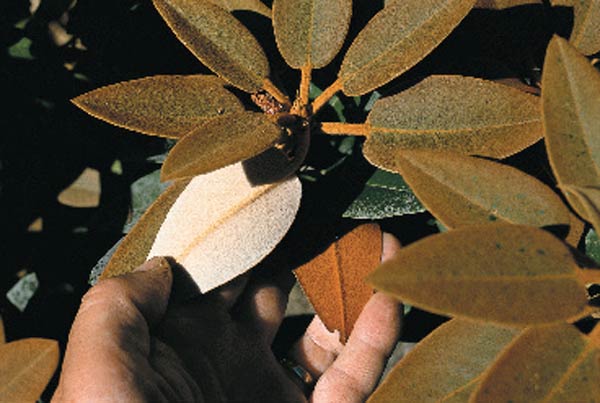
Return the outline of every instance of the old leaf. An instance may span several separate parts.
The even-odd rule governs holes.
[[[95,117],[124,128],[147,134],[170,138],[180,138],[209,119],[245,110],[240,101],[224,87],[226,83],[217,77],[212,75],[164,76],[159,75],[115,84],[100,88],[76,97],[73,101],[80,108]]]
[[[542,80],[542,104],[546,146],[550,163],[559,186],[565,184],[583,187],[600,187],[600,138],[598,134],[600,126],[600,73],[564,39],[555,36],[549,44],[545,59]],[[573,195],[566,191],[565,196],[571,205],[580,216],[587,219],[585,209]]]
[[[494,364],[486,373],[478,389],[469,402],[511,401],[516,402],[592,402],[600,396],[600,349],[574,327],[565,323],[561,324],[528,328],[508,347]]]
[[[453,315],[499,323],[523,325],[567,320],[586,311],[587,294],[582,274],[584,270],[579,270],[568,246],[546,231],[534,227],[505,224],[486,224],[467,226],[423,239],[400,250],[394,259],[382,264],[370,277],[370,281],[377,289],[393,295],[406,303],[445,315]],[[593,274],[598,271],[585,270]]]
[[[250,112],[240,112],[210,120],[178,141],[168,155],[162,167],[161,180],[168,180],[199,175],[255,156],[269,148],[281,137],[282,129],[262,113]]]
[[[155,6],[163,18],[179,39],[197,58],[218,75],[233,85],[245,91],[252,93],[259,91],[270,74],[269,65],[264,52],[256,40],[243,24],[227,11],[207,0],[153,0]]]
[[[412,150],[393,153],[395,158],[387,168],[399,172],[404,178],[427,209],[447,227],[452,228],[495,221],[536,226],[563,226],[567,228],[570,224],[570,215],[568,209],[554,192],[540,181],[512,167],[480,158],[471,157],[455,153],[424,150]]]
[[[453,319],[437,328],[424,339],[405,357],[396,366],[367,402],[376,403],[391,402],[400,403],[452,401],[452,395],[476,381],[502,350],[520,332],[515,329],[457,319]]]
[[[565,238],[565,242],[574,247],[577,248],[582,237],[585,229],[585,223],[581,220],[574,214],[570,212],[570,225],[568,234]]]
[[[301,200],[301,184],[295,176],[282,182],[253,187],[246,176],[242,164],[235,164],[207,174],[195,177],[173,205],[158,233],[148,257],[157,256],[173,256],[190,274],[202,292],[206,292],[230,280],[251,268],[271,252],[283,237],[293,222]]]
[[[294,271],[299,283],[322,321],[330,331],[339,330],[340,340],[345,343],[352,330],[355,322],[363,308],[373,293],[373,289],[365,283],[365,277],[375,269],[381,262],[382,247],[382,234],[378,224],[366,224],[358,227],[332,244],[321,254]]]
[[[574,26],[569,40],[582,54],[591,55],[600,52],[600,0],[583,0],[579,1],[574,1]]]
[[[58,195],[58,201],[64,205],[77,208],[92,208],[96,207],[100,204],[101,186],[100,172],[98,170],[88,167],[82,172],[78,178]]]
[[[569,193],[575,197],[579,202],[581,206],[585,209],[587,218],[597,232],[600,230],[600,188],[596,187],[581,187],[573,185],[563,185],[562,188],[565,192]]]
[[[59,350],[58,343],[53,340],[34,338],[27,338],[0,346],[0,401],[5,402],[34,402],[38,400],[58,366],[59,356]]]
[[[434,49],[454,29],[473,7],[475,0],[405,0],[392,3],[376,14],[355,39],[345,56],[337,78],[342,84],[344,93],[348,95],[361,95],[383,85],[401,74],[416,64]]]
[[[542,4],[542,0],[477,0],[477,1],[474,7],[482,9],[493,9],[500,10],[508,8],[513,7],[524,5],[535,4]]]
[[[385,167],[389,162],[389,156],[396,148],[411,149],[421,148],[447,150],[496,158],[503,158],[518,152],[542,138],[542,131],[539,98],[504,85],[470,77],[454,76],[431,76],[409,89],[397,95],[379,100],[375,104],[366,122],[370,125],[370,135],[365,145],[364,152],[368,159],[377,166]]]
[[[273,5],[273,24],[278,47],[286,62],[292,67],[298,69],[305,67],[319,69],[330,63],[342,46],[349,27],[352,10],[352,0],[274,0]]]
[[[271,18],[271,10],[263,3],[259,0],[208,0],[211,2],[231,12],[234,11],[249,11],[257,13],[264,16],[264,17]]]
[[[145,262],[160,227],[172,206],[186,187],[189,182],[188,180],[175,181],[175,182],[159,196],[153,204],[149,207],[136,224],[120,243],[101,275],[99,279],[104,279],[116,276],[130,272]]]

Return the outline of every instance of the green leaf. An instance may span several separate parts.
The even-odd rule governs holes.
[[[545,59],[542,80],[543,121],[545,132],[545,141],[551,167],[560,187],[566,185],[585,187],[600,187],[600,137],[597,132],[600,125],[600,73],[590,64],[591,63],[565,40],[555,36],[549,44]],[[587,212],[578,199],[568,192],[563,192],[571,205],[580,216],[589,221],[586,216]]]
[[[208,0],[211,2],[225,9],[230,12],[235,11],[249,11],[257,13],[271,19],[271,10],[263,3],[259,0]]]
[[[245,110],[239,100],[223,86],[227,84],[217,77],[210,75],[200,75],[174,76],[154,76],[106,86],[76,97],[73,101],[76,105],[91,115],[115,125],[146,134],[172,138],[180,138],[207,121],[216,117]]]
[[[400,175],[380,170],[377,170],[366,183],[364,189],[360,194],[344,212],[343,217],[358,219],[379,219],[423,212],[426,210],[417,199],[410,188]]]
[[[153,0],[155,6],[163,18],[179,39],[194,55],[208,67],[222,78],[238,88],[251,93],[260,91],[269,75],[269,64],[263,50],[247,28],[227,11],[207,0]]]
[[[586,255],[593,259],[597,262],[600,262],[600,239],[594,229],[590,229],[586,236],[585,241],[585,245]]]
[[[540,181],[512,167],[484,159],[466,156],[457,153],[422,150],[412,150],[393,153],[393,165],[385,167],[401,174],[427,209],[447,227],[456,228],[466,225],[480,224],[495,221],[536,226],[560,226],[568,227],[570,223],[570,213],[557,194]]]
[[[591,275],[599,276],[600,270],[579,270],[568,246],[546,231],[529,226],[502,224],[471,225],[426,238],[401,249],[393,260],[383,263],[368,279],[376,288],[412,305],[444,315],[451,315],[513,325],[522,325],[564,321],[585,313],[587,304],[587,293],[585,285]]]
[[[127,234],[138,221],[151,204],[158,198],[160,194],[168,188],[168,185],[160,182],[160,168],[147,175],[140,178],[131,184],[130,188],[131,194],[131,211],[130,218],[122,231]]]
[[[205,124],[178,141],[168,155],[162,167],[161,179],[165,181],[185,177],[190,177],[206,173],[257,155],[272,146],[281,137],[282,129],[262,113],[250,112],[242,112],[210,120]]]
[[[385,84],[398,76],[419,62],[446,38],[468,13],[474,5],[475,0],[405,0],[392,3],[376,14],[355,39],[345,56],[337,78],[342,84],[344,93],[348,95],[362,95]]]
[[[507,86],[476,78],[457,76],[432,76],[398,95],[377,100],[366,122],[370,125],[370,134],[364,148],[364,153],[371,162],[383,167],[392,162],[388,161],[396,148],[415,149],[419,148],[457,151],[463,153],[499,158],[504,158],[517,152],[538,141],[542,136],[539,98]]]
[[[286,62],[292,67],[297,69],[304,68],[316,69],[324,67],[331,62],[342,46],[349,27],[352,11],[352,0],[274,0],[273,5],[273,23],[277,45]]]
[[[481,374],[494,360],[506,345],[518,335],[519,330],[457,319],[453,319],[437,328],[425,338],[405,357],[400,361],[369,399],[367,403],[378,403],[389,402],[402,403],[450,401],[453,394],[477,381]]]
[[[600,0],[580,0],[574,2],[574,23],[572,32],[569,41],[581,52],[586,55],[591,55],[600,52]]]
[[[32,43],[31,39],[27,38],[28,37],[23,37],[17,42],[8,48],[8,55],[14,58],[28,60],[32,60],[35,58],[31,52],[31,47]]]

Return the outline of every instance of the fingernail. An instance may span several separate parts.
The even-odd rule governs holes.
[[[134,270],[134,272],[156,271],[160,270],[164,270],[170,268],[170,265],[167,259],[163,257],[153,257]]]

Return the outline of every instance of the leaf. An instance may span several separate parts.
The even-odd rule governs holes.
[[[219,6],[225,9],[230,12],[237,11],[249,11],[257,13],[271,19],[271,10],[263,3],[259,0],[209,0],[210,2]]]
[[[364,148],[364,154],[375,165],[383,167],[390,163],[387,155],[397,148],[408,149],[423,148],[441,150],[451,150],[467,154],[474,154],[496,158],[503,158],[518,152],[539,140],[542,136],[539,98],[504,85],[470,77],[452,76],[431,76],[409,89],[397,95],[377,101],[368,117],[367,122],[370,126],[370,134]]]
[[[282,182],[253,187],[248,180],[241,164],[235,164],[207,174],[195,177],[173,205],[159,231],[148,257],[159,256],[173,256],[190,274],[202,292],[206,292],[230,280],[251,268],[271,252],[283,237],[293,222],[300,203],[301,195],[301,184],[295,176]]]
[[[600,52],[600,0],[581,0],[579,1],[574,1],[574,23],[572,32],[569,41],[574,46],[582,53],[586,55],[591,55]]]
[[[101,193],[101,185],[100,174],[98,170],[88,167],[81,173],[79,177],[58,195],[58,201],[64,205],[77,208],[93,208],[99,206]]]
[[[296,69],[306,67],[318,69],[324,67],[332,61],[342,46],[348,30],[352,13],[352,0],[274,0],[273,5],[273,23],[277,45],[287,64]]]
[[[217,77],[212,75],[168,76],[159,75],[106,86],[76,97],[73,101],[76,105],[91,115],[117,126],[147,134],[171,138],[179,138],[212,118],[245,110],[240,101],[223,86],[227,84]]]
[[[583,187],[600,187],[600,138],[597,134],[600,126],[600,73],[564,39],[556,36],[550,42],[545,59],[542,78],[542,104],[546,146],[551,167],[560,187],[565,184]],[[585,209],[574,196],[566,192],[565,196],[571,205],[580,216],[587,220]]]
[[[218,118],[212,119],[177,142],[168,155],[162,167],[161,180],[169,180],[200,175],[249,158],[255,156],[269,148],[281,137],[282,129],[262,113],[252,112],[241,112]]]
[[[381,263],[382,247],[382,234],[378,224],[366,224],[356,228],[332,244],[322,253],[307,263],[298,268],[294,272],[302,288],[324,325],[331,331],[339,331],[341,343],[346,342],[361,311],[373,293],[373,289],[363,279]]]
[[[181,42],[203,63],[222,78],[238,88],[251,93],[258,92],[262,87],[270,72],[268,60],[259,44],[245,26],[226,10],[206,0],[152,0],[155,6],[163,18]]]
[[[188,180],[175,181],[175,182],[161,194],[153,204],[149,207],[136,224],[120,243],[101,275],[100,280],[128,273],[132,271],[145,262],[148,254],[154,242],[155,237],[172,206],[188,184]]]
[[[409,304],[444,315],[451,315],[519,326],[568,320],[585,312],[587,303],[584,272],[598,273],[591,270],[579,270],[568,246],[544,230],[528,226],[504,224],[485,224],[468,226],[425,238],[400,250],[394,259],[383,264],[370,276],[369,281],[376,288],[392,295]]]
[[[34,338],[27,338],[0,346],[0,397],[3,402],[34,402],[38,400],[58,366],[59,358],[59,350],[58,343],[53,340]]]
[[[600,239],[594,229],[590,229],[590,230],[586,236],[585,241],[585,245],[586,255],[593,259],[597,262],[600,262]]]
[[[478,379],[483,372],[495,359],[505,346],[517,336],[519,330],[482,323],[453,319],[439,327],[418,343],[416,347],[400,361],[369,399],[367,403],[377,403],[390,402],[401,403],[450,401],[452,395],[460,389],[467,387]]]
[[[6,342],[6,337],[5,332],[4,325],[1,315],[0,317],[0,345],[5,344]]]
[[[143,214],[164,190],[168,188],[168,184],[160,182],[160,168],[138,179],[130,185],[131,201],[131,211],[130,216],[122,231],[127,234],[131,229],[139,220]]]
[[[393,164],[386,167],[401,174],[427,209],[445,226],[451,228],[496,221],[537,226],[570,226],[570,214],[568,209],[554,192],[540,181],[512,167],[484,159],[471,157],[449,152],[445,153],[425,150],[413,150],[393,153]]]
[[[528,328],[517,338],[486,373],[479,388],[470,402],[510,401],[515,402],[592,402],[600,396],[600,349],[570,324],[562,323],[558,325]]]
[[[575,248],[577,248],[585,229],[585,223],[581,220],[574,214],[570,212],[570,225],[569,232],[565,238],[565,242]]]
[[[380,170],[376,170],[366,183],[364,189],[346,210],[343,214],[343,217],[358,219],[379,219],[410,214],[420,213],[426,210],[415,196],[410,188],[400,175]]]
[[[563,190],[568,193],[572,194],[579,202],[586,212],[586,216],[597,232],[600,228],[600,188],[588,187],[583,187],[567,185],[563,185]]]
[[[7,51],[8,55],[13,58],[27,60],[34,60],[35,56],[32,54],[31,50],[32,44],[33,46],[32,40],[26,37],[22,37],[20,40],[8,48]]]
[[[537,4],[542,4],[542,0],[478,0],[473,8],[485,9],[489,9],[502,10],[508,8],[524,5]]]
[[[469,12],[476,0],[404,0],[389,4],[373,17],[352,43],[344,58],[338,76],[343,85],[343,92],[347,95],[362,95],[387,83],[415,65],[441,43]]]

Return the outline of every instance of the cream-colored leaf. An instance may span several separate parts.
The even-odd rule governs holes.
[[[91,168],[86,168],[74,182],[61,192],[58,196],[58,201],[64,205],[77,208],[92,208],[97,207],[100,203],[101,187],[100,174],[98,170]]]
[[[342,83],[344,93],[348,95],[362,95],[389,82],[419,62],[446,38],[468,13],[474,5],[475,0],[404,0],[391,3],[374,16],[356,38],[346,54],[337,77]]]
[[[194,55],[208,67],[222,78],[238,88],[251,93],[259,91],[269,75],[269,64],[264,52],[257,41],[244,25],[226,10],[212,3],[208,0],[153,0],[155,6],[163,18],[179,39]]]
[[[271,19],[271,10],[263,3],[259,0],[208,0],[211,2],[231,12],[234,11],[249,11],[257,13]]]
[[[27,338],[0,346],[0,402],[36,402],[40,397],[55,371],[59,361],[59,350],[58,343],[53,340],[34,338]]]
[[[591,63],[565,40],[555,36],[549,44],[545,59],[542,80],[542,104],[546,146],[551,167],[560,186],[565,185],[584,187],[600,187],[600,114],[600,73],[590,64]],[[577,213],[588,221],[585,209],[574,196],[566,191],[565,196]]]
[[[538,4],[542,4],[542,0],[477,0],[477,1],[474,7],[482,9],[491,9],[500,10],[504,9],[523,5]]]
[[[214,75],[164,76],[160,75],[114,84],[100,88],[76,97],[73,101],[76,105],[91,115],[114,125],[146,134],[170,138],[180,138],[209,119],[245,110],[238,98],[225,88],[226,83]]]
[[[158,233],[148,257],[157,256],[173,256],[190,274],[202,292],[206,292],[232,279],[253,267],[272,251],[286,233],[294,220],[301,198],[301,184],[295,176],[282,182],[252,187],[241,164],[235,164],[207,174],[195,177],[173,205]]]
[[[518,335],[519,330],[482,323],[453,319],[439,327],[418,343],[416,347],[405,357],[401,360],[369,399],[367,403],[402,402],[410,403],[447,402],[452,401],[463,388],[470,389],[472,384],[495,359],[505,346]]]
[[[518,152],[542,138],[542,131],[539,98],[507,86],[476,78],[457,76],[431,76],[413,87],[394,96],[377,101],[368,117],[367,122],[370,126],[370,135],[365,145],[364,152],[368,159],[376,165],[385,168],[394,150],[399,148],[410,149],[418,148],[448,150],[497,158],[503,158]]]
[[[574,8],[574,26],[569,41],[581,52],[586,55],[591,55],[600,52],[600,0],[580,0],[573,2]]]

